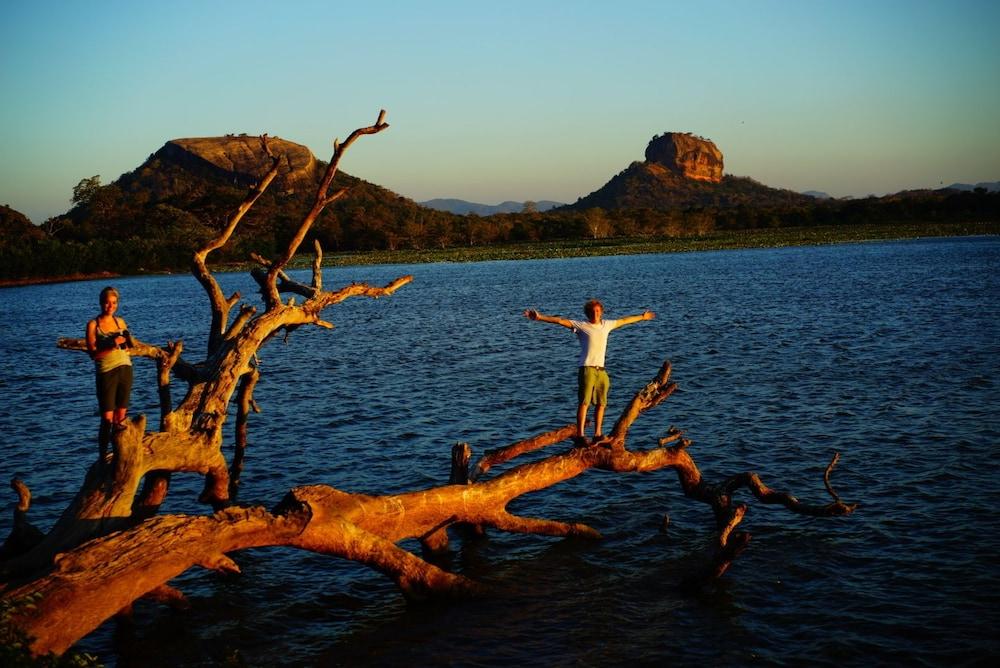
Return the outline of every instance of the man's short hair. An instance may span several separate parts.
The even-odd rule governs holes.
[[[586,316],[591,320],[594,316],[594,312],[595,308],[599,306],[603,309],[603,305],[600,301],[596,299],[592,299],[585,303],[583,310]]]

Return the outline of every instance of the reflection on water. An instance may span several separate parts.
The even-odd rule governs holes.
[[[446,606],[407,608],[389,581],[356,564],[279,548],[237,554],[244,575],[229,578],[192,570],[174,583],[190,594],[195,607],[182,614],[140,604],[137,627],[128,636],[107,625],[82,644],[111,664],[168,665],[242,661],[249,665],[455,665],[681,663],[819,665],[970,662],[997,656],[997,538],[1000,330],[1000,240],[980,238],[671,255],[334,269],[324,276],[329,287],[360,279],[380,284],[410,272],[416,280],[389,300],[352,300],[326,312],[336,330],[301,330],[264,348],[257,398],[265,412],[251,418],[251,441],[240,501],[273,506],[290,486],[319,482],[353,492],[383,493],[415,489],[447,481],[450,446],[466,440],[479,452],[572,421],[576,343],[569,331],[527,322],[520,314],[526,306],[575,317],[586,298],[601,297],[609,318],[654,309],[658,320],[615,331],[608,354],[613,383],[609,417],[670,358],[680,391],[634,426],[631,447],[649,447],[672,424],[694,439],[691,453],[710,481],[743,470],[757,470],[768,484],[818,503],[825,500],[821,474],[834,451],[844,453],[832,483],[845,498],[863,504],[851,518],[814,520],[755,504],[744,523],[755,538],[717,588],[701,597],[681,598],[674,587],[711,534],[708,510],[685,499],[670,472],[628,476],[594,472],[514,502],[515,513],[589,523],[606,536],[599,542],[494,534],[484,541],[454,542],[446,566],[497,586],[498,596]],[[90,282],[0,290],[8,334],[0,340],[0,433],[4,437],[3,478],[21,474],[35,491],[34,520],[47,527],[73,495],[96,448],[88,431],[95,421],[90,363],[83,355],[52,350],[56,337],[81,334],[104,283]],[[199,285],[188,276],[121,279],[122,313],[138,337],[156,342],[182,338],[192,359],[204,348],[207,309]],[[178,474],[165,512],[197,512],[198,479]],[[156,414],[154,370],[140,361],[133,409]],[[255,295],[249,279],[225,274],[224,289]],[[4,499],[0,531],[9,531],[13,497]],[[666,534],[659,531],[665,513],[672,519]]]

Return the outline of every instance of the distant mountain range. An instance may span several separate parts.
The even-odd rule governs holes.
[[[472,213],[481,216],[487,216],[500,213],[521,213],[524,209],[525,202],[506,201],[496,205],[489,205],[452,198],[438,198],[429,200],[417,202],[420,206],[461,215]],[[1000,181],[996,182],[982,182],[975,184],[956,183],[941,189],[946,190],[973,191],[977,188],[983,188],[989,192],[1000,192]],[[568,205],[564,203],[549,200],[542,200],[534,202],[537,211],[542,212]],[[831,195],[823,191],[810,190],[799,193],[817,200],[826,200],[835,199]],[[776,190],[765,186],[762,192],[771,195]],[[786,199],[789,191],[781,191]],[[756,186],[761,184],[751,183],[750,188]],[[664,184],[668,186],[676,184]]]
[[[996,181],[994,182],[981,182],[974,185],[961,183],[955,183],[945,188],[948,189],[964,191],[973,191],[977,188],[982,188],[989,192],[995,192],[1000,191],[1000,181]]]
[[[496,205],[490,205],[466,201],[460,199],[439,198],[418,202],[422,206],[433,209],[461,215],[472,213],[481,216],[487,216],[499,213],[520,213],[524,210],[525,202],[506,201]],[[534,201],[535,210],[541,212],[564,205],[560,202],[546,200]]]

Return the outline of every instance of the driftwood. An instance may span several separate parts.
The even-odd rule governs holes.
[[[251,547],[288,546],[358,561],[391,577],[408,600],[469,595],[482,591],[481,584],[442,569],[398,546],[401,541],[415,537],[428,552],[447,548],[450,528],[459,526],[555,536],[601,537],[585,524],[516,516],[506,510],[510,502],[523,494],[550,487],[595,468],[620,473],[674,469],[686,496],[711,506],[719,536],[703,570],[685,583],[697,587],[720,576],[749,541],[749,534],[736,530],[747,509],[732,498],[743,487],[762,503],[779,504],[794,513],[821,516],[848,515],[855,508],[838,497],[828,482],[833,460],[823,479],[832,502],[812,505],[768,488],[755,473],[741,473],[714,485],[705,482],[688,451],[689,441],[674,428],[651,450],[626,448],[629,429],[640,415],[664,402],[674,390],[669,363],[631,400],[606,438],[585,447],[568,447],[575,426],[567,425],[484,454],[473,468],[470,447],[461,443],[453,449],[450,483],[412,493],[378,496],[354,494],[320,485],[293,488],[273,509],[235,507],[232,501],[245,460],[249,414],[255,410],[256,351],[273,337],[307,324],[330,328],[321,311],[351,297],[388,297],[412,280],[405,275],[380,288],[356,283],[332,292],[323,290],[319,244],[309,286],[292,280],[283,271],[324,207],[346,192],[327,193],[344,151],[360,136],[387,129],[383,110],[374,125],[355,130],[344,143],[334,142],[334,153],[314,202],[286,249],[275,260],[254,256],[261,267],[251,272],[260,287],[264,310],[243,304],[231,319],[240,295],[225,296],[208,267],[208,256],[228,243],[243,216],[276,177],[279,163],[262,136],[262,152],[270,158],[270,167],[216,237],[194,253],[191,270],[208,295],[212,322],[206,359],[195,364],[184,360],[181,341],[160,346],[138,342],[131,354],[157,361],[160,409],[158,430],[147,431],[145,417],[136,417],[115,438],[112,464],[93,463],[76,498],[47,533],[39,532],[26,521],[31,493],[22,482],[12,483],[19,495],[13,530],[0,555],[0,597],[13,605],[10,621],[29,638],[32,654],[62,653],[108,618],[127,611],[142,596],[183,607],[184,596],[166,583],[194,565],[225,572],[240,572],[230,553]],[[157,511],[169,492],[171,473],[185,471],[205,476],[200,500],[215,509],[209,516],[159,515]],[[231,402],[236,402],[235,453],[230,463],[223,458],[223,426]],[[490,470],[523,454],[546,448],[558,448],[548,456],[489,477]],[[186,396],[173,406],[171,378],[187,382]],[[81,340],[63,338],[57,345],[68,350],[82,350]],[[283,302],[279,295],[290,292],[302,299]]]

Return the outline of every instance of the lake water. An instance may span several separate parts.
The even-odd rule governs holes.
[[[387,300],[354,299],[325,312],[336,330],[303,329],[264,348],[257,398],[264,412],[254,416],[240,502],[273,506],[292,485],[323,483],[351,492],[392,493],[447,483],[451,446],[465,440],[478,453],[573,421],[576,345],[572,332],[524,320],[523,308],[577,317],[586,298],[601,297],[611,318],[652,309],[659,317],[612,333],[608,361],[613,381],[608,423],[668,358],[681,389],[632,428],[630,448],[648,448],[672,424],[694,439],[690,452],[710,482],[753,469],[771,486],[815,503],[827,502],[821,475],[834,451],[843,454],[831,482],[845,500],[862,504],[850,518],[809,519],[753,502],[742,527],[754,534],[750,546],[715,588],[695,597],[680,596],[675,585],[697,562],[713,531],[709,509],[684,497],[672,471],[629,476],[594,472],[512,503],[514,513],[590,524],[606,536],[600,543],[498,534],[473,542],[454,541],[445,566],[496,586],[497,596],[441,606],[408,607],[389,580],[355,563],[281,548],[237,553],[243,576],[222,577],[194,569],[175,582],[194,602],[185,614],[142,604],[131,632],[105,625],[79,645],[111,665],[558,665],[986,665],[1000,659],[1000,534],[996,517],[1000,501],[1000,238],[984,237],[815,247],[538,261],[340,268],[324,273],[328,288],[359,279],[380,284],[411,272],[415,281]],[[84,355],[55,349],[57,337],[81,335],[104,281],[0,289],[5,334],[0,340],[0,479],[21,475],[35,493],[31,519],[46,529],[71,498],[96,452],[91,363]],[[155,343],[183,337],[190,360],[204,350],[207,305],[201,289],[190,275],[118,279],[122,314],[138,337]],[[195,476],[177,475],[164,512],[206,512],[194,502],[201,483]],[[153,365],[139,361],[132,410],[157,414]],[[251,281],[241,275],[222,275],[223,286],[256,300]],[[14,499],[9,491],[0,510],[0,532],[9,532]]]

